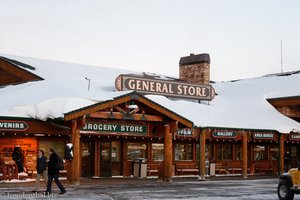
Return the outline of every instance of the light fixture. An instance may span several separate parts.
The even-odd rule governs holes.
[[[87,77],[85,77],[85,80],[89,81],[88,82],[88,92],[90,88],[90,83],[91,79]]]
[[[45,134],[41,134],[37,133],[39,134],[35,134],[33,135],[37,137],[41,137],[45,136]]]

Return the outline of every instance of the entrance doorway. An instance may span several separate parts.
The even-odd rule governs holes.
[[[122,175],[122,171],[121,152],[122,154],[121,147],[121,143],[119,142],[113,141],[111,142],[104,142],[100,143],[100,176],[103,177],[119,176]]]
[[[91,177],[93,176],[94,166],[93,157],[94,159],[94,142],[90,141],[82,141],[81,144],[81,153],[82,163],[81,161],[82,168],[81,166],[82,172],[82,177]]]

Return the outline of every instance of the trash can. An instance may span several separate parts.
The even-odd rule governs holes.
[[[135,161],[134,162],[133,173],[134,177],[141,178],[146,178],[147,176],[147,159],[143,158],[137,158],[133,160]]]
[[[215,176],[215,163],[210,163],[210,176]]]

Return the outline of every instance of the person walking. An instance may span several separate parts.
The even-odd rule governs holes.
[[[35,188],[32,192],[36,193],[38,190],[40,183],[41,176],[42,176],[46,184],[47,182],[47,159],[44,154],[44,152],[43,150],[39,150],[38,155],[36,166],[37,173],[36,178],[36,182],[34,188]]]
[[[12,157],[14,161],[15,161],[17,165],[18,173],[24,172],[24,169],[23,164],[24,158],[21,147],[19,146],[15,146],[14,151],[13,149]]]
[[[59,163],[59,157],[55,151],[54,151],[51,147],[49,151],[50,157],[48,163],[48,175],[47,190],[44,192],[47,194],[51,194],[51,190],[52,182],[53,178],[60,191],[59,195],[60,194],[61,195],[67,192],[61,183],[58,178],[59,174],[58,161]]]

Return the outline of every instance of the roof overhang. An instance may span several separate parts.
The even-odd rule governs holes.
[[[176,121],[189,128],[193,128],[193,122],[164,107],[157,103],[134,91],[134,92],[129,93],[121,96],[116,97],[112,100],[105,101],[98,103],[69,112],[64,114],[64,120],[66,121],[70,121],[74,119],[80,118],[103,109],[112,108],[110,107],[116,106],[123,103],[129,102],[133,100],[140,102],[140,103],[153,109],[168,118],[172,120]]]

